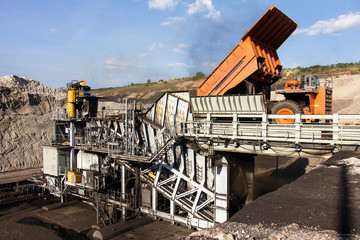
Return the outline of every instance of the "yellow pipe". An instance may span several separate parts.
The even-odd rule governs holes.
[[[68,91],[68,117],[70,118],[74,118],[75,116],[75,112],[76,96],[76,88],[69,87],[71,88]]]

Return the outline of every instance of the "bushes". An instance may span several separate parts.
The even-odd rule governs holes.
[[[310,74],[314,75],[331,74],[342,73],[347,72],[351,74],[360,74],[360,62],[357,63],[340,63],[328,65],[316,65],[308,67],[301,67],[299,66],[294,69],[284,69],[283,74],[281,75],[285,76],[289,74],[291,71],[291,75],[303,75]]]

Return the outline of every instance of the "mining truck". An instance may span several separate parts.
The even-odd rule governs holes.
[[[271,110],[271,114],[293,114],[297,113],[310,114],[332,114],[332,85],[331,81],[327,80],[321,83],[318,76],[312,75],[300,75],[293,79],[286,81],[283,88],[276,88],[275,94],[282,94],[286,100],[280,101],[275,103]],[[293,119],[276,119],[277,123],[282,123],[284,124],[293,122]]]
[[[267,113],[276,114],[293,114],[297,113],[312,114],[324,114],[331,113],[332,91],[329,86],[320,86],[318,77],[309,75],[290,80],[286,84],[285,89],[278,89],[276,93],[284,95],[285,100],[278,102],[270,101],[271,86],[279,81],[282,67],[276,51],[283,43],[296,29],[298,25],[292,20],[273,5],[272,5],[262,17],[248,30],[235,47],[197,89],[197,96],[214,96],[247,94],[250,95],[262,94]],[[285,124],[292,123],[295,119],[277,119],[276,122]]]

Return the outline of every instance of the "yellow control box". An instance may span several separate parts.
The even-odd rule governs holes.
[[[68,182],[75,183],[81,183],[81,172],[77,172],[69,171],[67,173],[68,178],[67,179]]]

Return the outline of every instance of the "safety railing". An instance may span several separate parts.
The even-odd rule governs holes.
[[[188,121],[180,124],[182,131],[177,135],[187,137],[203,137],[236,140],[234,139],[245,140],[276,141],[281,141],[297,143],[337,144],[344,145],[360,145],[360,124],[341,124],[347,120],[355,120],[360,118],[360,115],[302,115],[298,114],[292,115],[270,115],[264,114],[256,121],[218,121],[212,120]],[[294,119],[293,124],[277,124],[275,119]],[[315,122],[308,123],[310,120]]]
[[[69,121],[70,119],[67,114],[67,109],[61,109],[57,108],[53,113],[52,111],[52,115],[51,119],[53,120],[60,121]]]

